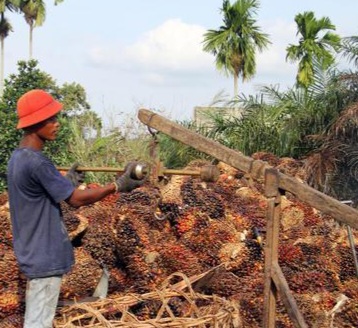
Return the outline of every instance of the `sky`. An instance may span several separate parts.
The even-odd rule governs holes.
[[[92,0],[66,0],[56,7],[53,0],[46,0],[46,22],[34,30],[33,49],[33,58],[39,61],[39,68],[53,77],[58,85],[75,82],[83,86],[92,109],[98,113],[105,123],[116,124],[128,116],[135,115],[140,107],[158,111],[167,118],[175,120],[191,120],[195,106],[208,106],[219,95],[228,99],[233,96],[233,79],[215,69],[215,56],[202,51],[203,34],[209,29],[218,29],[222,24],[222,0],[109,0],[101,2]],[[262,86],[277,85],[283,90],[294,85],[297,64],[286,62],[286,47],[290,44],[297,44],[295,14],[313,10],[317,19],[325,16],[330,18],[340,36],[358,35],[358,0],[261,0],[255,17],[262,32],[269,34],[271,45],[263,52],[257,54],[257,71],[255,77],[244,83],[239,83],[239,92],[248,95],[257,93]],[[22,15],[9,13],[8,18],[14,30],[5,41],[5,78],[12,73],[17,73],[17,61],[29,59],[28,35],[30,31]]]

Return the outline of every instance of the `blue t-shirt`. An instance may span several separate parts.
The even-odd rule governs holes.
[[[14,251],[21,270],[27,277],[34,278],[47,277],[67,273],[74,263],[74,257],[72,245],[65,227],[60,206],[60,202],[70,197],[74,190],[72,183],[61,175],[50,160],[42,152],[27,148],[19,148],[13,152],[8,165],[8,189],[13,236]]]

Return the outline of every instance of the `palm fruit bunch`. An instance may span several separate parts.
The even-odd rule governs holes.
[[[162,231],[164,229],[168,228],[167,221],[165,220],[159,220],[155,218],[161,215],[159,205],[161,202],[161,194],[159,189],[153,186],[146,185],[129,193],[122,193],[116,203],[116,210],[120,219],[127,218],[136,219],[144,224],[148,228]],[[137,223],[137,227],[139,227],[140,223]]]
[[[81,239],[84,233],[88,226],[88,221],[87,217],[83,216],[84,215],[79,214],[79,210],[71,206],[65,202],[61,202],[61,209],[63,217],[64,223],[68,232],[69,237],[74,245],[81,244]]]
[[[82,207],[78,210],[78,214],[82,215],[82,216],[87,218],[89,223],[90,224],[98,222],[106,222],[111,215],[112,210],[114,205],[110,206],[109,207],[106,203],[105,207],[101,202],[97,202],[97,203]]]
[[[263,269],[258,269],[253,275],[249,276],[242,276],[242,277],[235,275],[237,278],[240,285],[241,283],[241,290],[236,290],[236,293],[231,295],[229,298],[235,300],[237,300],[240,308],[240,312],[245,327],[258,327],[262,326],[263,307],[264,295],[264,274]]]
[[[146,260],[145,255],[141,252],[136,252],[126,256],[125,259],[126,263],[124,269],[127,275],[128,281],[130,282],[129,287],[130,292],[142,293],[146,293],[155,288],[157,284],[157,276],[150,265]]]
[[[76,209],[65,202],[61,202],[61,209],[65,225],[68,232],[70,234],[75,231],[76,231],[80,223],[80,221],[75,214],[76,214]]]
[[[111,295],[119,293],[123,293],[127,291],[130,285],[130,282],[125,271],[122,269],[118,267],[113,267],[115,268],[111,268],[108,270],[109,274],[109,278],[108,293]]]
[[[351,277],[353,278],[342,283],[342,286],[341,291],[348,297],[352,299],[358,300],[358,282],[356,278],[357,277]]]
[[[115,248],[118,259],[118,264],[125,273],[132,291],[139,292],[146,292],[155,286],[157,275],[150,264],[147,259],[147,254],[153,250],[152,243],[152,239],[158,234],[154,233],[163,226],[163,223],[156,220],[154,215],[157,210],[160,195],[157,189],[146,186],[130,193],[123,193],[116,203],[117,216],[113,222],[113,228],[115,236]]]
[[[133,253],[142,251],[149,243],[148,236],[146,233],[145,224],[136,219],[129,217],[124,217],[117,219],[114,225],[115,235],[115,249],[120,261],[127,265],[128,262],[127,257],[133,254]]]
[[[226,244],[240,242],[240,237],[231,222],[224,220],[213,220],[204,214],[198,212],[194,223],[190,232],[185,233],[181,236],[180,241],[193,251],[198,257],[201,263],[210,267],[220,264],[220,249]]]
[[[12,236],[11,225],[7,194],[2,194],[0,198],[1,205],[0,210],[0,320],[10,315],[15,315],[15,317],[24,313],[24,304],[23,300],[26,288],[26,278],[20,273],[19,269],[12,246]]]
[[[263,298],[258,298],[251,293],[243,294],[245,293],[240,293],[237,297],[240,307],[240,314],[242,317],[244,327],[262,327],[263,307]],[[279,325],[276,327],[288,327],[284,326]]]
[[[173,225],[175,234],[179,239],[182,235],[186,234],[191,235],[193,232],[193,230],[196,220],[199,216],[198,211],[194,208],[186,208],[185,210],[181,210],[180,215],[181,216],[176,217],[175,220],[171,221],[172,225]]]
[[[184,205],[195,208],[202,212],[207,214],[210,218],[214,219],[218,219],[223,218],[225,214],[225,210],[224,205],[221,199],[220,195],[211,190],[211,184],[198,182],[191,178],[187,178],[184,182],[181,187],[181,193]]]
[[[115,235],[111,225],[106,221],[110,221],[108,218],[104,218],[103,222],[93,222],[89,226],[85,234],[82,239],[82,246],[97,262],[99,264],[108,268],[112,268],[115,267],[118,260],[116,250],[116,244]]]
[[[20,272],[16,260],[15,255],[12,248],[6,245],[1,245],[0,254],[0,320],[12,314],[24,314],[24,297],[26,289],[26,279]]]
[[[354,260],[351,248],[347,245],[341,245],[337,246],[337,252],[339,255],[340,260],[340,264],[339,273],[338,271],[340,281],[343,283],[352,279],[356,277],[357,277],[356,269],[354,264]],[[357,246],[356,244],[355,249],[356,255],[358,252],[358,244]]]
[[[4,247],[5,245],[11,247],[12,245],[12,236],[11,225],[10,216],[9,212],[4,210],[0,210],[0,247]]]
[[[242,284],[238,278],[235,274],[229,271],[223,271],[215,275],[215,279],[212,279],[208,285],[203,287],[202,292],[209,295],[217,295],[223,297],[227,299],[242,292]]]
[[[95,259],[82,247],[78,247],[74,249],[76,261],[70,273],[64,276],[62,281],[60,299],[78,299],[83,298],[89,295],[92,295],[100,279],[102,273],[102,269]]]
[[[314,294],[299,294],[295,293],[293,294],[296,300],[298,307],[302,313],[307,322],[312,323],[313,326],[320,327],[330,327],[330,318],[327,314],[335,305],[337,296],[332,293],[323,290]]]
[[[154,213],[161,199],[161,195],[159,189],[147,185],[127,193],[121,193],[121,194],[116,203],[117,211],[122,214],[124,213],[130,215],[139,216],[147,216]]]
[[[2,319],[0,319],[0,327],[3,328],[19,328],[23,327],[24,317],[24,311],[21,313],[14,313],[9,315]]]
[[[349,301],[341,311],[335,315],[334,320],[336,327],[356,327],[358,320],[358,303],[357,299],[352,299],[354,300],[349,300]]]
[[[8,194],[5,192],[4,192],[0,194],[0,208],[7,205],[8,201]]]
[[[171,226],[176,226],[180,217],[182,213],[181,208],[177,203],[164,202],[160,202],[158,205],[159,211],[160,209],[160,214],[159,219],[168,220]]]
[[[163,243],[159,245],[157,250],[160,255],[158,261],[159,268],[163,271],[164,276],[168,276],[176,272],[180,272],[184,273],[187,277],[193,276],[199,274],[204,271],[203,266],[199,263],[198,256],[191,251],[190,249],[179,243],[174,244],[172,242],[168,243]]]
[[[233,267],[232,271],[238,276],[246,277],[249,276],[255,276],[257,273],[262,271],[264,266],[264,256],[262,248],[259,243],[255,240],[250,239],[246,239],[244,242],[246,249],[244,253],[244,257],[242,261],[237,265]]]

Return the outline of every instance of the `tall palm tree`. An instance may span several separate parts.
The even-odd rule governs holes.
[[[29,59],[32,60],[33,48],[33,29],[38,26],[42,26],[46,18],[46,8],[44,0],[20,0],[20,7],[21,11],[24,15],[25,19],[29,26]],[[54,0],[54,4],[56,5],[63,2],[65,0]]]
[[[298,72],[296,78],[297,84],[307,89],[313,82],[314,78],[314,66],[317,62],[325,69],[327,69],[334,64],[334,57],[333,52],[339,51],[340,45],[340,37],[336,34],[330,32],[330,30],[335,30],[335,25],[333,25],[328,17],[324,17],[318,20],[315,17],[313,12],[305,12],[302,14],[298,14],[295,16],[295,20],[298,30],[296,35],[300,35],[299,44],[295,45],[290,44],[285,51],[287,51],[286,60],[293,62],[299,61]],[[319,36],[323,33],[322,37]]]
[[[33,48],[33,30],[36,26],[40,26],[44,23],[46,16],[45,0],[21,0],[21,10],[24,15],[26,22],[29,26],[29,59],[32,60]]]
[[[0,44],[1,50],[0,48],[1,53],[0,58],[0,96],[1,98],[3,93],[4,75],[4,42],[6,38],[12,30],[12,26],[8,20],[5,16],[5,11],[7,10],[14,11],[18,10],[18,9],[20,2],[19,0],[0,0]]]
[[[256,25],[256,21],[253,17],[259,7],[259,0],[238,0],[232,5],[229,0],[224,0],[221,11],[223,14],[223,25],[217,30],[208,30],[204,35],[204,51],[211,53],[216,57],[216,66],[218,70],[223,71],[227,76],[232,75],[234,78],[234,95],[238,96],[238,79],[240,75],[243,82],[256,74],[256,50],[263,51],[270,43],[269,39],[267,34],[261,32],[259,27]]]

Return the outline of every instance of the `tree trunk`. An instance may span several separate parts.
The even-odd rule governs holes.
[[[234,74],[234,97],[236,98],[238,95],[238,75],[236,74]]]
[[[1,42],[0,48],[1,46],[1,54],[0,73],[0,97],[1,99],[3,95],[4,83],[4,37],[1,37],[0,44]]]
[[[29,34],[29,60],[31,60],[32,59],[33,51],[32,52],[33,44],[33,25],[34,24],[30,23]]]

